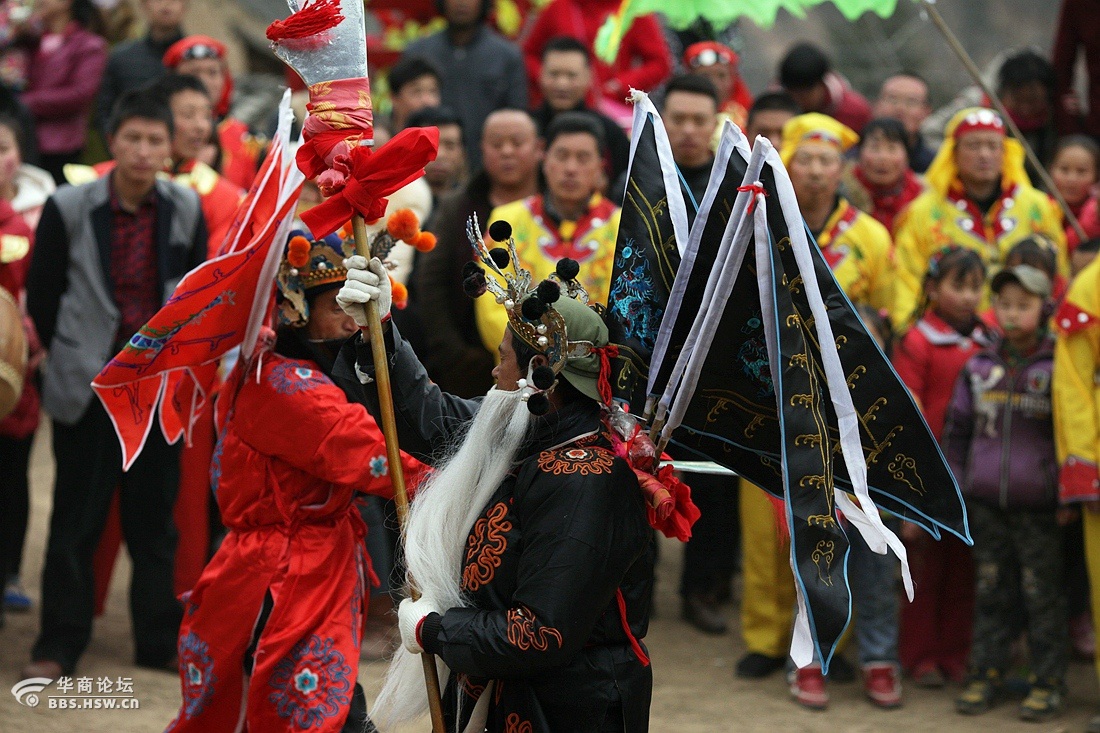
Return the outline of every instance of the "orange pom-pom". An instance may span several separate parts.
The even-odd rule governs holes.
[[[345,240],[353,237],[354,233],[353,225],[350,220],[341,227],[339,233],[340,237]]]
[[[390,276],[391,287],[392,305],[398,309],[402,310],[407,307],[408,299],[408,292],[406,286],[395,280]]]
[[[418,251],[423,252],[431,251],[436,245],[437,241],[434,234],[425,231],[418,234],[411,243]]]
[[[299,235],[292,238],[289,242],[287,260],[290,265],[297,268],[305,267],[309,262],[309,254],[311,247],[309,240]]]
[[[394,239],[404,241],[411,244],[420,232],[419,225],[419,221],[415,213],[410,209],[405,208],[396,211],[387,218],[387,231]]]

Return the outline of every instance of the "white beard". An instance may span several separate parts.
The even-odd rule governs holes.
[[[409,576],[429,606],[442,610],[470,605],[460,586],[467,538],[472,527],[493,494],[503,482],[532,423],[533,417],[517,391],[505,392],[494,387],[488,393],[457,447],[418,488],[410,509],[404,535],[405,557]],[[370,713],[374,724],[384,730],[420,716],[427,711],[427,695],[420,655],[411,654],[403,646],[398,648],[386,674],[382,690]],[[442,686],[446,684],[449,669],[437,659]]]

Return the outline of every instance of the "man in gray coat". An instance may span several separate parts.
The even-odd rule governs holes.
[[[207,232],[195,192],[157,177],[171,151],[172,114],[162,100],[141,90],[120,97],[109,127],[109,147],[116,164],[112,172],[89,184],[63,188],[47,201],[38,229],[28,282],[28,309],[49,352],[42,383],[43,406],[52,419],[56,471],[52,518],[42,583],[41,628],[23,677],[58,677],[71,674],[90,639],[94,606],[93,558],[117,487],[119,491],[122,529],[133,564],[130,597],[137,665],[164,669],[173,664],[181,610],[172,590],[176,533],[171,517],[179,481],[179,446],[168,446],[158,428],[150,432],[143,452],[127,473],[123,473],[120,445],[108,416],[89,385],[101,368],[166,301],[183,275],[206,259]]]
[[[437,8],[447,21],[447,27],[437,33],[409,44],[404,53],[406,57],[420,56],[431,61],[442,71],[441,88],[441,103],[459,113],[462,127],[468,133],[465,141],[466,155],[470,170],[478,170],[481,165],[480,133],[489,114],[499,108],[527,109],[527,81],[522,57],[518,47],[490,29],[486,23],[491,0],[437,0]]]

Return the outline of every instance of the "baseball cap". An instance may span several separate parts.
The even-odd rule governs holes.
[[[1046,299],[1050,297],[1052,292],[1052,286],[1050,278],[1041,270],[1029,265],[1019,265],[1003,269],[994,276],[991,282],[991,289],[992,293],[998,293],[1005,284],[1012,282],[1017,283],[1028,292]]]

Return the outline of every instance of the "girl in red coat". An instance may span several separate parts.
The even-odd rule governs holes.
[[[985,280],[984,264],[978,254],[969,248],[953,246],[940,250],[931,258],[924,284],[924,301],[916,322],[903,337],[893,356],[894,367],[915,397],[934,436],[941,437],[947,409],[957,377],[968,359],[987,343],[986,329],[977,315]],[[970,642],[974,599],[973,572],[969,548],[958,539],[945,536],[938,542],[908,523],[903,528],[915,585],[920,589],[913,602],[903,603],[900,617],[899,660],[920,686],[942,686],[947,678],[957,681],[965,679]]]
[[[293,236],[279,272],[280,322],[278,334],[248,362],[239,361],[220,390],[216,408],[217,442],[209,474],[228,534],[192,591],[184,595],[185,609],[178,646],[183,706],[167,730],[209,733],[244,729],[269,733],[309,730],[321,733],[370,730],[362,689],[357,683],[360,644],[369,594],[365,583],[374,576],[363,544],[366,528],[354,503],[357,492],[392,497],[384,443],[377,425],[362,405],[350,402],[328,376],[339,347],[357,328],[336,304],[335,296],[346,275],[343,244],[336,235],[311,244],[304,236]],[[403,466],[413,485],[422,465],[407,457]]]
[[[39,422],[39,396],[32,379],[33,370],[41,356],[41,349],[29,319],[24,319],[31,355],[20,399],[12,413],[0,422],[0,579],[4,584],[3,608],[21,613],[30,610],[31,602],[20,586],[19,576],[29,512],[28,466],[35,431]],[[14,210],[8,202],[0,198],[0,286],[5,292],[0,297],[11,297],[18,305],[23,303],[26,277],[30,262],[33,234],[21,215]]]

